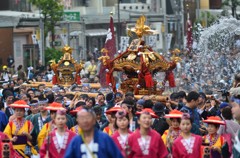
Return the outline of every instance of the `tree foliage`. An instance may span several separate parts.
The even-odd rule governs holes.
[[[29,0],[32,4],[38,7],[41,12],[41,13],[43,16],[44,28],[45,26],[44,34],[46,38],[48,32],[51,31],[52,35],[52,42],[54,42],[55,31],[54,28],[57,22],[60,21],[61,21],[62,17],[63,17],[64,9],[63,5],[60,4],[60,0]]]
[[[45,63],[48,64],[49,64],[50,59],[51,60],[55,60],[55,62],[58,62],[63,55],[62,52],[56,49],[52,48],[46,48],[45,53]]]
[[[226,6],[231,7],[232,12],[232,16],[236,18],[237,18],[237,16],[236,12],[237,6],[240,6],[240,0],[224,0],[222,3],[223,6]]]
[[[201,23],[203,27],[207,27],[210,26],[216,21],[217,17],[213,15],[208,11],[204,11],[206,12],[201,12],[201,14],[200,18],[196,20],[196,23]]]

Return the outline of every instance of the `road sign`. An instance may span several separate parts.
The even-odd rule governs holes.
[[[80,12],[75,12],[65,11],[64,14],[64,18],[63,16],[64,21],[80,21]]]

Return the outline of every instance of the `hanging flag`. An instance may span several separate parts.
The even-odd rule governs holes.
[[[116,46],[115,42],[114,29],[113,18],[114,17],[110,16],[110,27],[109,27],[106,39],[104,48],[108,50],[108,54],[110,57],[110,59],[113,59],[116,52]]]
[[[112,59],[113,59],[116,52],[116,48],[114,32],[114,27],[113,18],[111,14],[110,19],[110,24],[107,35],[104,48],[107,50],[108,50],[108,55],[112,61]],[[106,80],[106,70],[105,66],[101,63],[100,70],[99,74],[101,87],[107,87],[110,85],[107,85]],[[104,55],[106,54],[101,54]]]
[[[15,4],[19,4],[21,0],[15,0]]]
[[[192,51],[193,40],[192,33],[192,23],[190,19],[189,12],[187,15],[187,47],[186,45],[188,54]]]
[[[120,49],[121,52],[127,51],[126,50],[128,46],[130,37],[126,36],[121,36]]]

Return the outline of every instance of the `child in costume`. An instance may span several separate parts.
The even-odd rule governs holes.
[[[108,120],[109,122],[108,126],[103,129],[103,132],[107,133],[109,136],[112,136],[115,131],[114,124],[116,118],[115,117],[116,112],[119,110],[121,110],[121,107],[117,106],[111,108],[105,112],[107,115]]]
[[[63,108],[62,104],[55,102],[53,102],[53,103],[46,107],[45,106],[45,110],[50,110],[50,113],[51,121],[45,124],[41,130],[37,138],[38,146],[39,150],[40,149],[44,141],[48,134],[56,128],[56,126],[54,120],[57,110],[65,110],[65,108]]]
[[[81,129],[78,124],[74,126],[70,129],[70,130],[75,133],[77,134],[81,134]],[[69,112],[72,113],[70,114],[76,115],[78,111],[79,111],[84,107],[79,106],[81,107],[78,107],[75,109]]]
[[[112,138],[120,150],[123,156],[126,157],[127,157],[128,153],[128,141],[127,141],[129,136],[132,132],[129,129],[129,118],[127,112],[124,110],[120,110],[116,113],[115,117],[116,116],[115,124],[114,125],[115,129],[117,129],[112,136]]]
[[[210,154],[212,158],[221,158],[222,156],[221,150],[225,142],[224,137],[218,134],[217,135],[218,128],[219,130],[220,125],[224,125],[225,123],[219,117],[215,116],[210,116],[212,117],[208,117],[207,120],[202,121],[208,124],[207,128],[208,134],[204,136],[203,135],[204,143],[209,145],[210,149],[211,149]],[[203,150],[202,152],[202,156],[204,154]]]
[[[180,124],[181,134],[173,143],[172,148],[172,157],[175,158],[200,158],[201,153],[202,137],[191,133],[192,124],[193,122],[188,113],[184,113],[182,116]]]
[[[30,141],[32,140],[31,132],[32,132],[33,127],[32,123],[24,118],[25,112],[25,108],[29,108],[29,107],[26,102],[22,100],[19,100],[10,105],[14,110],[14,116],[15,116],[12,121],[9,122],[4,131],[4,132],[8,137],[11,141],[15,150],[21,157],[26,158],[30,157],[31,155],[35,155],[39,154],[37,152],[32,145]]]
[[[65,110],[58,110],[56,113],[54,120],[56,127],[53,131],[48,134],[47,139],[45,139],[43,145],[41,146],[40,153],[40,157],[45,157],[47,156],[49,158],[63,158],[67,147],[73,137],[77,136],[76,135],[75,133],[67,129],[66,124],[67,121],[66,112]]]
[[[180,128],[179,128],[182,115],[182,112],[181,112],[177,110],[172,110],[169,114],[165,115],[165,118],[170,118],[171,125],[170,125],[169,129],[164,132],[162,136],[163,141],[166,146],[171,153],[171,148],[174,141],[180,134],[181,132]]]
[[[135,113],[139,116],[138,121],[140,128],[135,131],[134,133],[129,136],[128,142],[130,150],[130,155],[129,153],[128,158],[138,158],[142,157],[147,158],[166,158],[168,154],[167,148],[165,146],[161,137],[155,130],[151,129],[152,121],[152,117],[157,118],[158,116],[149,108],[145,108],[140,112]]]

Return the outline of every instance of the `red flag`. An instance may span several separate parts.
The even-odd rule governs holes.
[[[108,54],[111,60],[113,59],[116,52],[116,46],[115,42],[114,29],[113,18],[114,17],[110,16],[110,27],[109,27],[106,39],[104,48],[108,50]],[[107,87],[109,86],[106,81],[106,67],[101,63],[100,71],[99,74],[101,87]],[[104,53],[103,55],[105,55]]]

